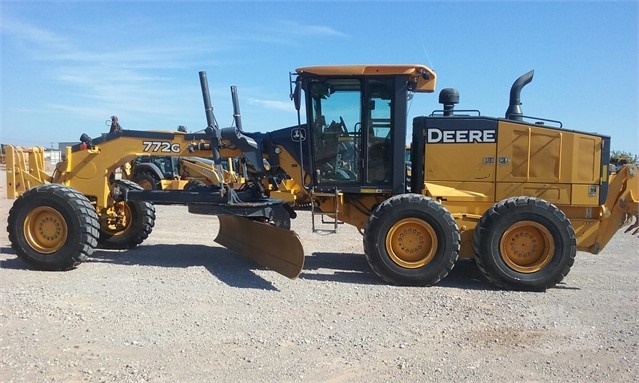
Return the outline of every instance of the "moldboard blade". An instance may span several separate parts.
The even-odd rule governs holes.
[[[267,224],[254,221],[244,217],[229,215],[218,215],[220,223],[220,229],[215,241],[223,246],[281,274],[289,278],[295,278],[300,274],[304,264],[304,250],[298,235],[293,231],[283,229]]]

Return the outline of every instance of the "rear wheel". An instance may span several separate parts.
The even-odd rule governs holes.
[[[94,208],[86,197],[73,189],[59,184],[44,184],[28,190],[16,199],[9,213],[7,230],[12,247],[24,262],[35,269],[46,270],[67,270],[75,267],[93,253],[97,243],[99,232],[98,217]]]
[[[494,284],[505,289],[533,291],[543,291],[558,284],[569,272],[576,254],[576,242],[574,230],[565,214],[554,205],[535,197],[513,197],[498,203],[484,213],[475,230],[473,238],[473,246],[477,265],[486,278]]]
[[[405,194],[392,197],[381,204],[371,214],[364,236],[364,248],[368,262],[375,273],[387,282],[403,285],[432,285],[444,278],[452,269],[459,255],[460,243],[460,234],[453,217],[440,203],[425,196],[417,194]]]
[[[148,202],[142,201],[120,201],[113,204],[100,219],[100,232],[99,245],[101,248],[114,249],[128,249],[133,248],[142,243],[149,235],[152,232],[156,218],[154,205]],[[121,187],[131,190],[141,190],[140,186],[130,181],[122,180],[114,181]]]
[[[161,189],[160,179],[159,181],[154,175],[146,172],[140,172],[133,178],[133,182],[139,185],[145,190],[156,190]]]

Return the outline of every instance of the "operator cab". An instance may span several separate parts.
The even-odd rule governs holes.
[[[329,66],[300,68],[296,70],[299,84],[304,91],[310,141],[310,146],[312,186],[319,192],[332,192],[338,189],[345,193],[362,193],[366,192],[400,194],[406,191],[405,165],[407,101],[411,92],[433,92],[435,84],[435,73],[422,66],[389,65]],[[301,97],[298,90],[295,97]]]

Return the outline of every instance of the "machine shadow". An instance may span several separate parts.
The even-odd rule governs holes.
[[[14,270],[27,269],[27,266],[17,257],[0,261],[0,269],[12,269]],[[16,255],[15,251],[10,247],[0,247],[0,253],[5,254]]]
[[[459,288],[471,290],[483,290],[485,291],[500,290],[487,281],[479,270],[473,260],[465,259],[457,261],[453,269],[446,278],[437,285],[443,287]]]
[[[305,266],[299,278],[312,280],[374,285],[380,285],[385,284],[370,268],[363,254],[347,253],[330,253],[317,252],[305,257]],[[497,290],[482,275],[472,260],[459,260],[446,278],[436,285],[440,287],[459,288],[477,290]],[[326,271],[321,273],[312,273],[309,271],[318,271],[320,270]]]
[[[188,245],[184,244],[174,245],[160,244],[156,245],[146,245],[127,250],[110,250],[96,249],[89,259],[82,263],[106,263],[120,265],[154,266],[158,267],[171,268],[203,267],[222,282],[232,287],[279,291],[272,283],[252,271],[267,269],[250,260],[240,256],[224,248],[212,247],[201,245]],[[30,270],[29,266],[17,257],[0,261],[0,269]],[[15,251],[9,246],[0,248],[2,254],[16,255]]]
[[[184,268],[198,266],[203,267],[222,282],[232,287],[279,291],[272,283],[252,271],[268,269],[250,260],[236,254],[224,248],[193,244],[172,245],[160,244],[157,245],[144,245],[127,251],[97,249],[85,263],[108,263],[120,265],[130,265]],[[305,280],[334,282],[364,285],[381,285],[386,284],[370,268],[363,254],[349,253],[330,253],[316,252],[305,257],[305,265],[299,278]],[[446,278],[435,286],[440,287],[490,291],[499,290],[486,280],[472,260],[459,260]],[[26,264],[17,257],[0,261],[0,269],[29,270]],[[570,286],[564,283],[557,284],[553,289],[579,290],[579,288]],[[0,247],[0,253],[15,255],[15,251],[10,247]]]
[[[222,282],[232,287],[268,290],[278,290],[272,283],[254,272],[254,270],[266,270],[266,268],[225,248],[194,244],[157,244],[155,245],[144,245],[128,250],[110,250],[96,249],[92,255],[85,263],[107,263],[121,265],[153,266],[171,268],[203,267]],[[370,268],[363,254],[349,253],[332,253],[316,252],[305,257],[305,264],[299,279],[366,285],[381,285],[386,284]],[[459,261],[451,272],[438,286],[447,287],[486,290],[491,290],[492,286],[484,279],[472,261]],[[30,269],[18,257],[0,262],[0,267],[7,269]],[[10,246],[0,248],[3,254],[16,254]]]
[[[15,255],[16,254],[12,247],[8,246],[3,246],[1,247],[0,248],[0,253],[3,254],[11,254]]]
[[[316,252],[305,257],[304,268],[299,278],[308,280],[369,285],[381,285],[385,283],[372,272],[363,254],[347,253],[332,253]]]
[[[271,283],[252,271],[266,269],[254,262],[238,255],[224,248],[212,247],[204,245],[190,244],[178,244],[174,245],[158,244],[156,245],[146,245],[125,251],[96,249],[92,255],[86,263],[107,263],[123,265],[155,266],[169,268],[184,268],[198,266],[203,267],[222,282],[233,287],[266,290],[279,290]]]

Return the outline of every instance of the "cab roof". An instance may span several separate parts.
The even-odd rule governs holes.
[[[315,66],[301,67],[294,70],[299,74],[308,74],[326,76],[374,76],[407,75],[412,78],[416,79],[417,83],[413,92],[434,92],[436,84],[436,73],[431,69],[423,65],[417,64],[358,64],[356,65],[337,65]]]

